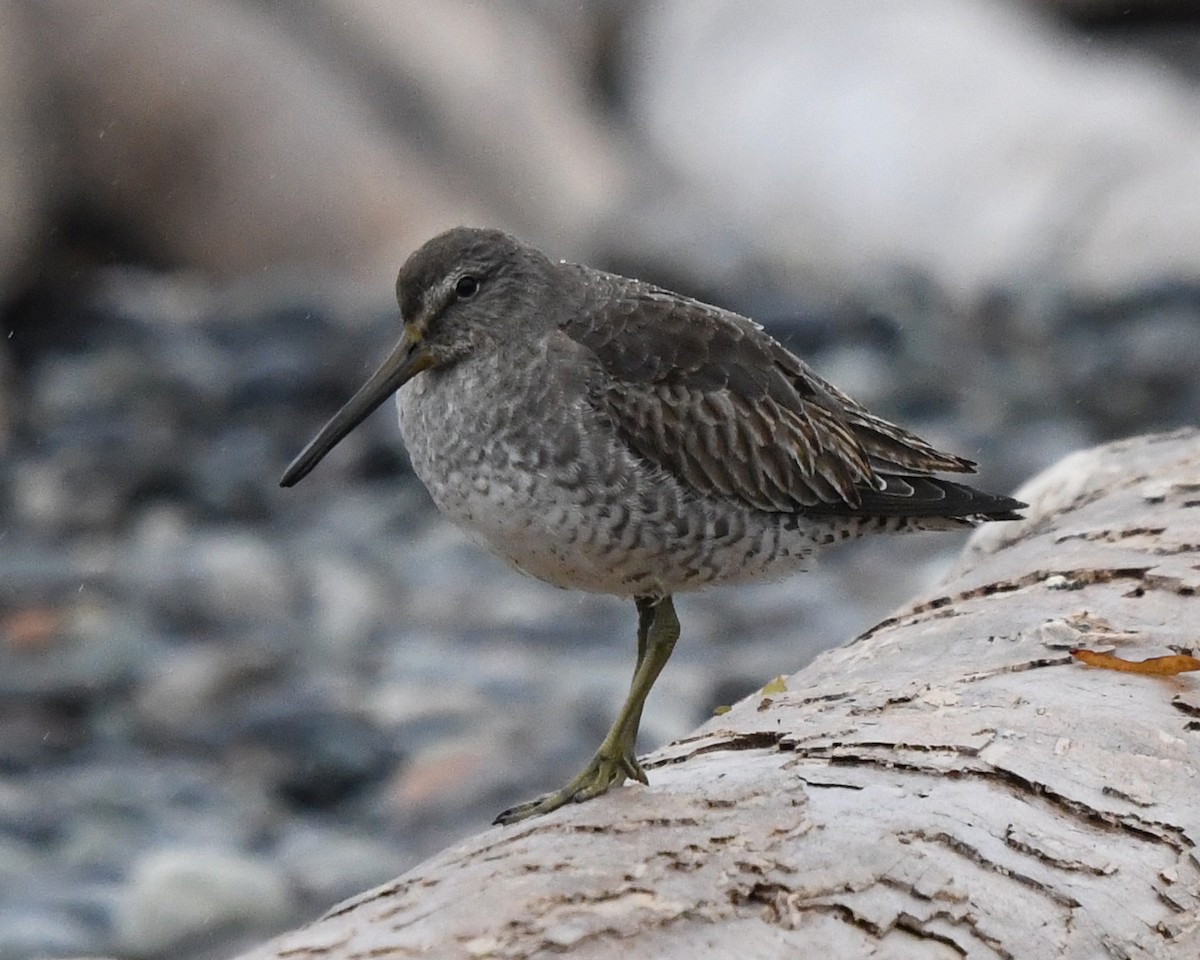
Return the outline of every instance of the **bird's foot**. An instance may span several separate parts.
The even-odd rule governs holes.
[[[626,779],[634,779],[644,784],[648,783],[647,776],[631,750],[609,753],[602,747],[583,770],[559,790],[546,794],[534,800],[511,807],[497,816],[493,823],[499,825],[508,825],[555,810],[569,803],[577,803],[592,799],[603,794],[613,787],[621,785]]]

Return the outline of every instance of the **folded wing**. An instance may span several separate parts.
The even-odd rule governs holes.
[[[874,415],[821,378],[750,320],[652,286],[612,276],[593,286],[594,306],[574,313],[562,332],[591,351],[605,375],[597,378],[593,403],[613,421],[620,436],[639,456],[704,496],[734,499],[764,511],[883,516],[1010,517],[1021,503],[931,476],[937,472],[968,473],[975,468],[971,461],[939,451],[913,434]]]

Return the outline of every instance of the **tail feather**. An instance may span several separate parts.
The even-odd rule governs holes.
[[[1024,518],[1017,511],[1028,505],[1011,497],[983,492],[966,485],[934,477],[880,473],[877,477],[880,488],[858,487],[859,503],[855,505],[844,503],[823,503],[804,509],[805,514],[815,516],[837,516],[941,518],[991,520],[1019,520]]]

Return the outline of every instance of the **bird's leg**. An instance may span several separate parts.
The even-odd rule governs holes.
[[[670,596],[657,600],[637,598],[639,617],[638,643],[639,653],[637,665],[628,695],[617,717],[589,764],[561,789],[504,811],[493,821],[498,824],[511,824],[530,817],[552,811],[570,802],[582,802],[600,795],[630,777],[646,784],[647,778],[636,758],[636,739],[644,703],[655,681],[670,657],[680,633],[679,622]]]
[[[648,635],[655,618],[655,611],[659,601],[652,597],[636,597],[635,602],[638,614],[637,649],[637,657],[635,665],[635,674],[645,656],[648,640]]]
[[[637,650],[633,683],[636,683],[637,673],[645,657],[649,641],[649,633],[654,623],[659,602],[655,597],[644,596],[635,598],[638,615]],[[643,783],[648,782],[636,759],[636,743],[631,741],[625,757],[627,771],[636,770],[631,776]],[[640,726],[642,706],[639,705],[636,714],[632,719],[633,736],[634,742]],[[671,602],[667,597],[666,604]]]

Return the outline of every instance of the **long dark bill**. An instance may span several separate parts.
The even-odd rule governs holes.
[[[403,337],[381,366],[305,447],[288,466],[279,482],[282,487],[290,487],[302,479],[356,426],[414,376],[429,366],[429,355],[420,349],[420,344],[406,329]]]

